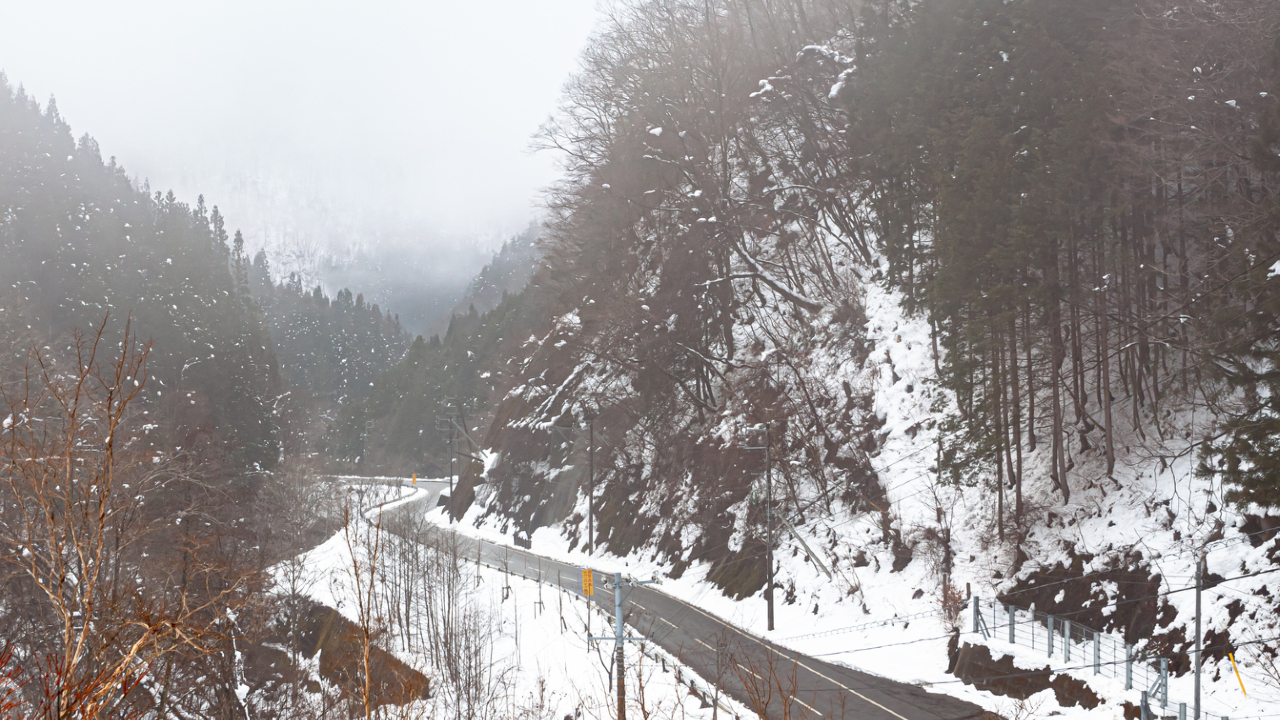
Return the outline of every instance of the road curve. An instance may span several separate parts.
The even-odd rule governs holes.
[[[625,623],[749,708],[767,707],[768,720],[807,718],[811,720],[962,720],[981,717],[984,711],[974,704],[903,683],[806,656],[750,634],[693,605],[646,586],[632,587],[623,600]],[[516,548],[495,545],[456,533],[467,554],[494,568],[552,585],[559,584],[570,593],[580,593],[580,568]],[[447,482],[419,480],[416,486],[429,492],[424,499],[396,506],[391,512],[404,512],[411,508],[434,507]],[[602,589],[605,578],[598,574],[595,602],[612,616],[612,593]]]

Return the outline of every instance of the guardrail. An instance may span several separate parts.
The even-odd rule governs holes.
[[[735,720],[741,720],[740,711],[728,706],[719,699],[725,693],[716,693],[712,684],[706,682],[690,667],[680,662],[673,656],[646,637],[639,645],[641,652],[659,667],[663,673],[673,673],[676,684],[685,686],[708,707],[713,704]],[[539,561],[536,577],[529,575],[529,555],[520,551],[514,551],[523,556],[523,574],[511,571],[509,560],[503,563],[505,567],[498,567],[482,560],[483,540],[477,540],[477,563],[508,575],[515,574],[541,584],[547,584],[574,600],[581,599],[581,595],[566,586],[558,575],[555,582],[545,579],[541,566],[541,557],[534,555]],[[600,618],[603,627],[612,622],[614,618],[594,603],[590,603],[587,607]],[[493,545],[494,548],[510,549],[500,545]]]
[[[646,638],[640,645],[641,652],[660,667],[663,673],[674,673],[675,683],[688,687],[707,707],[713,704],[735,720],[742,720],[741,712],[719,700],[712,684],[706,682],[692,669]],[[504,556],[500,565],[484,559],[484,539],[460,537],[471,540],[476,543],[476,564],[509,575],[517,575],[537,583],[549,585],[573,599],[582,598],[557,577],[557,582],[551,582],[548,575],[544,575],[541,556],[533,555],[537,560],[536,575],[530,573],[530,553],[503,545],[490,543],[490,548],[503,551]],[[362,478],[368,482],[352,482],[353,478],[338,478],[349,484],[354,484],[401,488],[410,487],[408,479],[396,484],[386,482],[395,478]],[[605,626],[614,620],[611,616],[593,603],[588,608],[597,614]],[[401,497],[375,504],[361,513],[369,521],[365,513],[406,499]],[[522,558],[522,572],[512,570],[511,559],[514,554]]]
[[[1166,715],[1171,705],[1168,694],[1169,658],[1149,658],[1141,651],[1113,635],[1084,626],[1067,618],[1002,603],[997,600],[983,601],[975,595],[971,601],[972,633],[982,637],[1042,651],[1051,662],[1060,659],[1061,666],[1053,672],[1072,672],[1112,678],[1123,682],[1127,691],[1139,691],[1138,701],[1143,720],[1174,717],[1185,720],[1188,716],[1186,703],[1178,703],[1176,715]],[[1227,715],[1212,715],[1201,712],[1203,720],[1231,720]]]
[[[646,642],[640,644],[641,651],[652,661],[660,665],[664,673],[674,672],[676,683],[685,685],[704,703],[703,707],[708,707],[713,703],[722,711],[737,720],[742,720],[739,712],[727,706],[718,700],[713,686],[709,683],[701,682],[696,672],[677,661],[664,651],[658,652],[653,651],[656,645]]]

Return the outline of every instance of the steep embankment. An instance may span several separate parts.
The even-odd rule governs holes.
[[[488,462],[470,467],[462,494],[475,493],[474,521],[490,521],[524,545],[562,537],[566,553],[589,547],[692,583],[704,603],[712,587],[734,598],[760,598],[768,536],[774,535],[778,595],[792,625],[854,628],[860,621],[910,634],[930,683],[947,671],[944,640],[967,596],[996,596],[1117,633],[1185,676],[1195,558],[1206,553],[1210,577],[1233,578],[1207,595],[1206,637],[1216,697],[1227,698],[1221,654],[1235,642],[1256,685],[1271,682],[1265,640],[1274,634],[1270,520],[1258,504],[1275,503],[1272,449],[1279,279],[1268,270],[1280,254],[1276,209],[1277,74],[1245,59],[1273,54],[1274,6],[1248,1],[1207,9],[1093,7],[1077,14],[1052,1],[1006,4],[972,0],[892,9],[750,3],[628,4],[590,48],[545,144],[572,150],[566,179],[553,195],[546,268],[535,277],[542,321],[501,366],[505,392],[484,439]],[[759,600],[722,606],[727,614],[756,619]],[[772,497],[765,493],[766,448],[772,465]]]
[[[1136,433],[1120,435],[1131,444],[1108,479],[1105,456],[1097,451],[1071,452],[1071,463],[1088,481],[1073,485],[1073,501],[1064,505],[1048,473],[1049,446],[1027,451],[1022,516],[1007,508],[1003,541],[996,523],[1000,500],[988,486],[961,486],[939,481],[937,405],[948,397],[938,386],[928,323],[901,311],[901,294],[872,288],[867,294],[862,359],[819,364],[822,358],[847,358],[848,348],[837,341],[796,362],[819,369],[828,389],[859,388],[859,405],[834,407],[832,414],[861,418],[861,464],[833,476],[845,482],[828,512],[819,485],[775,465],[775,508],[796,530],[777,524],[777,640],[798,650],[963,697],[1005,714],[1033,706],[1091,717],[1096,705],[1075,703],[1100,692],[1106,702],[1133,701],[1109,684],[1081,680],[1023,677],[1045,665],[1033,655],[982,669],[968,659],[962,670],[992,694],[972,693],[952,676],[948,643],[955,629],[969,630],[969,595],[1037,609],[1119,637],[1145,656],[1169,655],[1174,702],[1189,702],[1194,594],[1188,591],[1203,548],[1211,582],[1257,573],[1205,591],[1206,707],[1231,716],[1246,711],[1226,654],[1233,642],[1252,693],[1265,705],[1269,696],[1268,644],[1245,644],[1275,636],[1268,628],[1279,588],[1274,573],[1274,518],[1238,510],[1223,501],[1221,485],[1195,476],[1194,439],[1181,439],[1154,458],[1138,447]],[[587,566],[668,578],[662,588],[757,633],[764,630],[763,552],[747,545],[761,540],[763,485],[744,480],[745,493],[725,498],[713,474],[733,464],[682,467],[680,485],[665,491],[660,477],[618,487],[601,461],[609,437],[597,432],[597,552],[586,553],[586,441],[581,428],[545,441],[555,429],[517,422],[490,431],[498,451],[465,521],[487,535]],[[744,449],[753,436],[739,434],[737,447],[718,437],[708,449],[664,447],[654,457],[762,460],[762,452]],[[543,401],[565,397],[592,377],[586,370],[548,379]],[[505,405],[528,411],[539,398],[516,394]],[[541,343],[552,348],[569,336],[562,328]],[[610,507],[620,493],[629,506]],[[505,453],[524,453],[521,463]]]

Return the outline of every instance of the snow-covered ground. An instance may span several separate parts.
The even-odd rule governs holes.
[[[799,530],[810,548],[818,548],[835,577],[829,579],[790,537],[782,537],[778,583],[794,601],[778,604],[776,630],[766,634],[763,594],[736,602],[704,581],[709,567],[695,563],[677,579],[667,579],[660,589],[747,630],[811,655],[966,699],[1008,717],[1121,718],[1121,702],[1137,702],[1138,693],[1093,677],[1091,670],[1072,671],[1104,698],[1102,708],[1060,707],[1052,689],[1021,703],[969,687],[948,674],[947,640],[958,623],[962,641],[975,641],[966,617],[946,616],[940,585],[941,548],[934,538],[941,527],[951,531],[953,600],[973,594],[988,600],[1037,570],[1072,562],[1068,551],[1093,554],[1083,572],[1099,571],[1131,549],[1139,549],[1163,577],[1162,593],[1191,586],[1199,547],[1207,551],[1209,572],[1230,578],[1272,567],[1266,557],[1270,542],[1255,550],[1238,529],[1243,517],[1223,501],[1221,487],[1194,476],[1193,432],[1170,434],[1154,457],[1144,457],[1126,447],[1137,444],[1118,420],[1118,465],[1109,479],[1100,453],[1073,451],[1072,500],[1065,506],[1047,479],[1048,445],[1026,455],[1025,507],[1032,527],[1023,547],[1031,558],[1013,575],[1013,545],[996,542],[994,492],[943,484],[936,473],[937,431],[931,424],[938,395],[928,323],[905,314],[896,293],[870,283],[866,287],[867,336],[876,345],[865,367],[827,357],[831,380],[871,389],[886,437],[871,461],[891,501],[892,526],[916,552],[913,561],[901,572],[890,572],[894,557],[880,539],[880,518],[869,515],[814,519]],[[1247,698],[1228,661],[1206,660],[1202,706],[1206,712],[1236,718],[1266,716],[1280,699],[1280,679],[1258,649],[1275,643],[1242,647],[1236,655]],[[1260,610],[1259,622],[1245,630],[1239,622],[1230,628],[1234,642],[1277,636],[1269,598],[1280,596],[1280,574],[1234,580],[1205,593],[1205,631],[1227,628],[1229,602],[1240,600],[1248,611]],[[532,552],[577,565],[643,577],[668,575],[672,568],[643,550],[627,557],[586,554],[581,547],[574,549],[559,527],[543,527],[528,538]],[[492,543],[515,545],[500,519],[486,513],[482,496],[455,528]],[[1178,612],[1167,632],[1184,627],[1190,638],[1194,612],[1194,592],[1177,592],[1166,597]],[[991,642],[994,658],[1013,653],[1018,667],[1041,669],[1048,660],[1034,651]],[[1193,700],[1190,674],[1170,680],[1170,707]],[[1165,425],[1196,429],[1196,417],[1174,416]],[[580,495],[576,511],[585,517],[586,503]],[[1120,401],[1116,413],[1129,412]],[[428,516],[443,523],[438,511]],[[866,562],[853,562],[864,551]]]
[[[784,535],[780,541],[776,631],[766,632],[763,594],[735,602],[705,580],[709,567],[695,562],[673,579],[671,566],[648,547],[625,557],[584,553],[561,527],[542,527],[526,539],[534,553],[595,570],[667,578],[659,589],[702,608],[743,629],[814,656],[966,699],[1007,717],[1121,718],[1123,702],[1136,703],[1140,686],[1126,692],[1121,684],[1038,649],[973,636],[968,614],[955,612],[955,601],[974,596],[988,601],[1037,571],[1082,561],[1085,575],[1129,563],[1135,550],[1162,576],[1161,593],[1178,614],[1160,632],[1192,636],[1195,594],[1190,592],[1198,556],[1204,550],[1209,572],[1228,580],[1204,593],[1206,633],[1230,630],[1240,674],[1239,681],[1228,660],[1207,659],[1203,681],[1203,708],[1215,718],[1268,717],[1280,701],[1280,673],[1267,656],[1278,634],[1273,599],[1280,596],[1280,574],[1269,573],[1272,541],[1255,548],[1242,533],[1243,512],[1225,503],[1221,486],[1195,475],[1195,443],[1208,419],[1174,407],[1161,421],[1160,436],[1137,437],[1127,399],[1117,400],[1117,467],[1109,478],[1100,452],[1070,447],[1072,497],[1065,505],[1048,479],[1048,443],[1025,453],[1024,499],[1028,531],[1022,546],[1029,559],[1015,571],[1014,545],[997,539],[993,491],[944,483],[937,473],[937,409],[950,401],[936,383],[932,341],[926,320],[903,313],[899,295],[874,283],[865,286],[866,336],[874,346],[864,364],[833,348],[818,347],[808,361],[814,374],[838,389],[843,383],[870,392],[882,435],[870,460],[891,503],[886,516],[810,513],[798,532],[834,574],[828,578],[799,543]],[[558,613],[532,614],[528,600],[503,600],[491,593],[482,598],[512,634],[503,640],[527,694],[542,677],[553,692],[576,696],[584,683],[583,669],[599,670],[599,659],[581,665],[586,641],[560,632]],[[1048,665],[1084,680],[1105,702],[1100,708],[1061,707],[1052,689],[1020,702],[974,689],[947,673],[949,638],[958,627],[962,641],[989,645],[995,660],[1009,654],[1018,668],[1036,671]],[[456,530],[497,545],[517,545],[499,514],[490,513],[484,488]],[[886,525],[913,549],[913,561],[895,573],[893,550],[882,540]],[[1191,674],[1170,678],[1171,711],[1193,698]],[[544,633],[533,656],[516,639],[515,626],[533,623]],[[340,567],[332,540],[307,558],[319,567]],[[950,534],[950,596],[944,598],[942,533]],[[537,586],[512,578],[512,596],[531,598]],[[482,591],[506,581],[491,570],[481,570]],[[444,526],[442,510],[426,511],[426,520]],[[586,516],[585,498],[579,495],[575,513]],[[1117,589],[1105,582],[1098,585],[1114,598]],[[486,472],[500,459],[490,452]]]
[[[464,603],[482,616],[491,643],[486,651],[494,700],[491,714],[478,717],[531,718],[608,718],[616,702],[608,671],[614,650],[611,643],[587,643],[587,606],[581,596],[557,590],[553,583],[542,583],[468,563]],[[705,720],[713,711],[676,681],[673,671],[663,672],[657,658],[664,658],[669,669],[677,664],[657,647],[627,647],[628,712],[634,717],[677,720]],[[342,531],[299,558],[308,575],[304,582],[312,599],[334,608],[355,624],[360,621],[356,592],[359,585],[352,580],[353,552]],[[383,637],[380,645],[437,682],[441,676],[427,649],[405,650],[401,638]],[[439,691],[434,697],[398,711],[406,717],[439,717],[453,714],[453,696]],[[384,513],[402,504],[423,500],[432,494],[423,488],[387,489],[386,499],[400,497],[382,506]],[[590,623],[594,635],[611,635],[610,620],[595,608]],[[725,698],[721,704],[745,718],[751,714]],[[357,546],[354,559],[361,562],[368,558],[365,550]],[[365,513],[376,518],[376,510]]]

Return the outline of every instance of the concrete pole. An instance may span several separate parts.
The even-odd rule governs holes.
[[[451,426],[450,431],[450,485],[449,518],[451,525],[454,520],[454,516],[455,474],[455,457],[456,429]]]
[[[766,497],[766,517],[767,537],[766,560],[768,565],[766,593],[767,607],[767,629],[772,632],[775,628],[774,615],[774,575],[772,506],[773,502],[772,489],[771,458],[771,435],[770,427],[766,423],[765,428]]]
[[[614,577],[616,647],[615,653],[617,684],[617,720],[626,720],[624,656],[624,632],[622,602],[622,576],[620,572],[615,572]]]
[[[1202,554],[1198,561],[1195,579],[1196,584],[1195,601],[1196,616],[1195,621],[1195,648],[1193,718],[1199,720],[1201,713],[1201,678],[1202,656],[1202,615],[1201,594],[1204,578],[1205,559]]]
[[[589,554],[594,554],[594,416],[589,418],[589,485],[588,508],[589,521],[588,542],[588,550]]]

